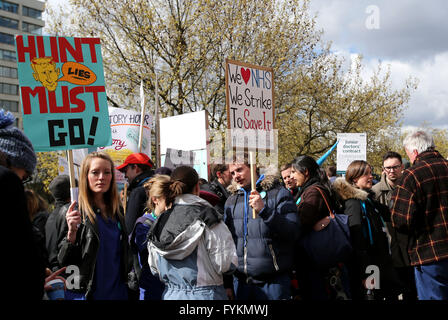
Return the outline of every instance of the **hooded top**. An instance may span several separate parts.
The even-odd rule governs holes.
[[[167,287],[163,299],[168,300],[200,299],[213,300],[227,298],[223,287],[223,274],[236,269],[237,261],[235,246],[229,230],[222,220],[222,216],[206,201],[192,194],[184,194],[176,197],[172,208],[161,214],[156,221],[148,236],[148,263],[153,274],[157,274]]]

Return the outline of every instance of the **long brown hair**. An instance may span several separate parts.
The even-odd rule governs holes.
[[[32,189],[25,189],[25,194],[29,216],[30,220],[32,221],[36,215],[38,213],[42,211],[47,210],[48,206],[48,205],[44,199]]]
[[[114,164],[112,160],[108,154],[103,152],[92,152],[85,157],[81,166],[81,173],[79,179],[79,191],[78,200],[80,213],[86,213],[89,219],[93,223],[95,224],[96,216],[93,210],[93,206],[94,200],[93,193],[89,187],[88,176],[90,169],[91,163],[94,158],[98,158],[106,160],[110,163],[112,176],[109,189],[108,191],[104,193],[104,201],[106,205],[106,212],[101,213],[103,217],[115,218],[116,214],[120,214],[120,204],[116,182]]]

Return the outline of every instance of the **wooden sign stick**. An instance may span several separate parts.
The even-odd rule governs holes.
[[[249,151],[249,156],[250,160],[249,161],[250,165],[251,177],[251,190],[254,191],[256,190],[256,174],[255,159],[255,155],[253,151]],[[254,208],[252,209],[253,219],[256,219],[257,215],[255,210]]]

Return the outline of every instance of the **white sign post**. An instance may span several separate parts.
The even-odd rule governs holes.
[[[337,173],[342,174],[346,172],[347,168],[352,161],[357,160],[362,160],[366,161],[367,157],[367,148],[366,133],[337,133],[337,139],[339,142],[337,146]]]

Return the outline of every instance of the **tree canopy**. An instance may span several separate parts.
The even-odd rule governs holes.
[[[409,79],[400,90],[392,90],[390,69],[380,64],[368,80],[363,77],[362,56],[355,59],[348,70],[343,58],[332,52],[331,45],[322,40],[323,31],[317,29],[315,17],[309,14],[309,0],[236,0],[230,1],[196,0],[70,0],[73,9],[68,14],[49,9],[50,19],[45,30],[53,35],[101,37],[108,101],[112,106],[134,109],[139,105],[139,85],[143,79],[146,95],[154,98],[156,74],[158,79],[158,92],[162,116],[170,116],[204,109],[208,111],[210,128],[224,131],[226,124],[224,62],[226,58],[274,68],[276,126],[279,131],[279,164],[290,161],[299,154],[307,154],[317,158],[333,145],[339,132],[367,132],[369,159],[376,167],[381,156],[386,150],[382,138],[385,132],[399,132],[400,119],[417,84],[414,79]],[[154,113],[154,105],[150,104],[149,111]]]

